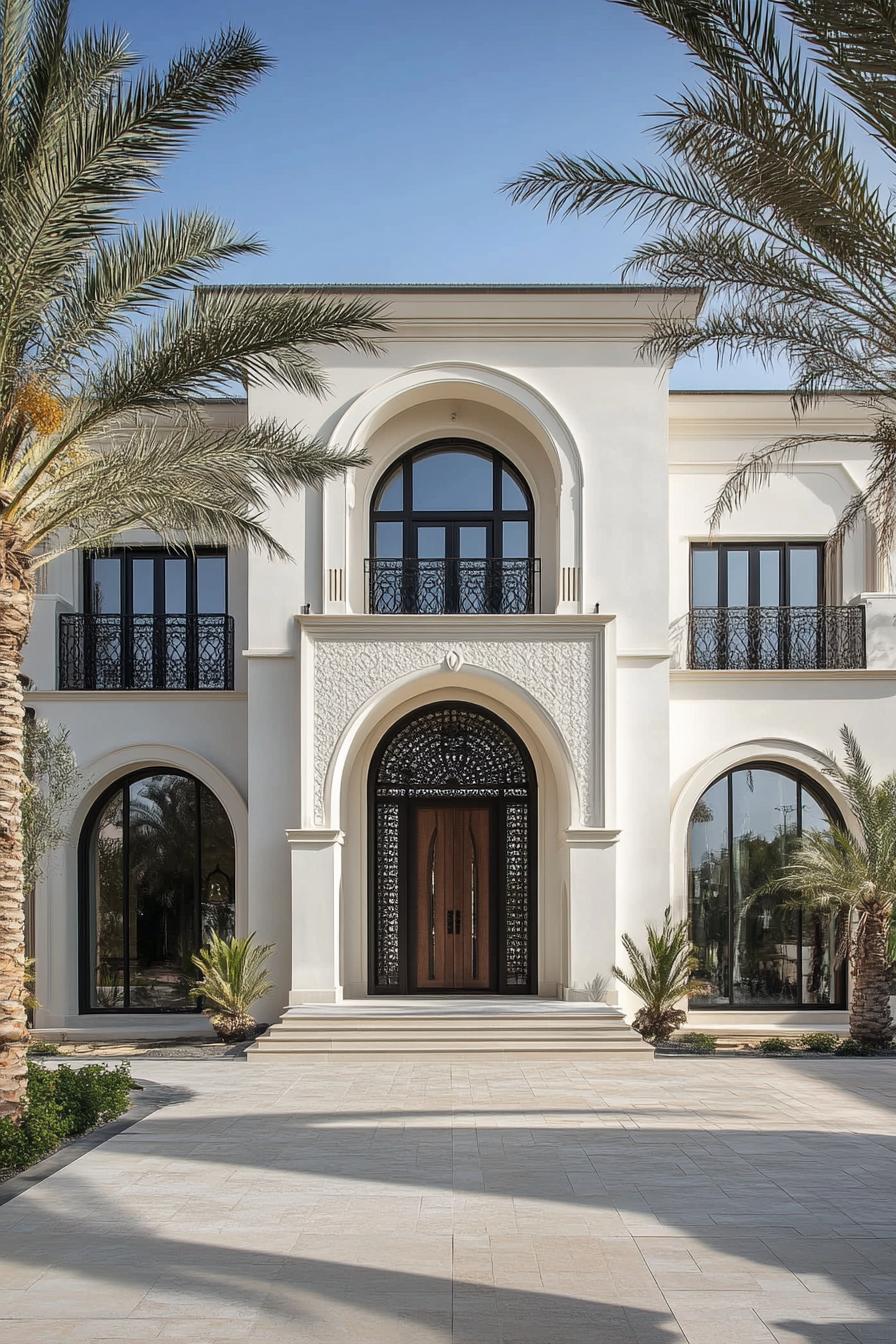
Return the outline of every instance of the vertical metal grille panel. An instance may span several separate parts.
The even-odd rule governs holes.
[[[397,803],[377,802],[375,818],[375,879],[377,896],[374,935],[375,978],[378,986],[396,988],[399,984],[400,841],[399,808]]]
[[[522,987],[527,985],[529,978],[529,953],[530,939],[529,916],[529,821],[528,808],[525,804],[508,803],[506,809],[505,852],[505,943],[504,951],[506,983],[510,987]]]

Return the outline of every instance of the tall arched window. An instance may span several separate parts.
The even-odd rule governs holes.
[[[826,829],[839,818],[831,802],[804,776],[777,765],[761,763],[742,766],[720,777],[704,792],[692,813],[689,830],[689,904],[692,938],[701,961],[697,977],[713,986],[709,993],[691,999],[691,1007],[775,1008],[788,1007],[836,1008],[845,1004],[845,973],[838,961],[838,932],[836,918],[796,909],[784,895],[763,893],[762,887],[782,869],[794,840],[808,831]]]
[[[116,781],[93,807],[81,835],[81,1011],[196,1011],[196,1002],[189,992],[196,975],[190,959],[214,931],[226,938],[234,932],[235,855],[230,823],[217,797],[196,778],[175,770],[136,772]]]
[[[371,560],[369,566],[369,607],[374,613],[516,613],[536,610],[538,563],[534,556],[534,513],[530,491],[519,473],[500,453],[481,444],[463,439],[444,439],[426,443],[412,450],[390,469],[377,488],[371,514]]]

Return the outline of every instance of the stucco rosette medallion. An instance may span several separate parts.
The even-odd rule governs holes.
[[[592,637],[575,638],[541,638],[506,640],[476,639],[462,641],[334,639],[315,639],[313,715],[314,747],[314,811],[317,824],[324,822],[324,794],[327,772],[341,736],[361,707],[399,680],[429,670],[473,667],[495,673],[518,686],[545,711],[566,744],[575,774],[583,822],[593,825],[595,804],[594,794],[596,645]]]

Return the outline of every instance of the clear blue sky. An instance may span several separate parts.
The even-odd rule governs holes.
[[[646,115],[692,76],[684,51],[637,14],[603,0],[243,0],[73,0],[74,25],[114,24],[128,29],[139,54],[160,65],[185,44],[197,44],[225,24],[249,23],[278,61],[275,70],[248,94],[231,116],[204,129],[164,178],[160,206],[203,205],[264,238],[270,252],[230,269],[226,278],[274,282],[603,282],[619,280],[619,267],[638,236],[620,220],[602,216],[547,225],[544,212],[508,204],[500,184],[550,151],[595,152],[617,161],[652,154]],[[695,387],[781,385],[750,362],[719,370],[712,364],[678,369],[674,385]]]

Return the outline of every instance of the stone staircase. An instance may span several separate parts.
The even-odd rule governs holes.
[[[654,1051],[627,1025],[620,1010],[607,1005],[532,998],[440,998],[347,1000],[335,1005],[310,1005],[290,1008],[245,1054],[248,1062],[316,1062],[398,1060],[482,1062],[521,1060],[555,1061],[624,1054],[651,1057]]]

